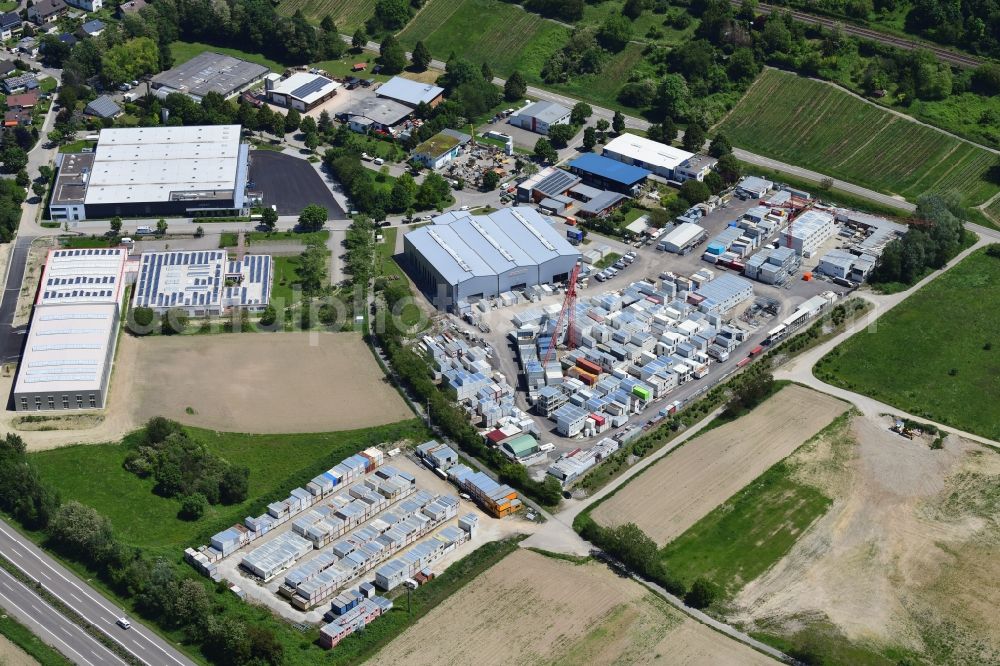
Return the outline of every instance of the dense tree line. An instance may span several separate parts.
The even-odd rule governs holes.
[[[124,468],[141,477],[151,476],[155,481],[154,491],[165,497],[186,497],[199,493],[210,504],[232,504],[244,501],[247,497],[249,473],[248,468],[229,463],[211,452],[202,444],[194,440],[185,432],[180,424],[161,417],[154,417],[138,435],[124,462]]]
[[[925,195],[917,200],[916,221],[902,238],[887,243],[870,280],[875,283],[901,282],[905,284],[912,284],[921,278],[927,271],[944,267],[950,259],[960,252],[965,235],[963,215],[960,198],[952,195]]]
[[[26,190],[14,180],[6,179],[0,179],[0,242],[9,242],[13,239],[19,224],[22,212],[21,205],[26,197]],[[5,157],[10,149],[5,149],[2,153]]]
[[[15,519],[30,529],[38,529],[44,527],[58,507],[59,501],[55,493],[43,485],[35,467],[27,458],[25,443],[21,437],[13,433],[8,433],[0,442],[0,510],[13,515]]]

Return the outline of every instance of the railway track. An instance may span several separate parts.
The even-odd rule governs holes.
[[[910,39],[862,27],[833,18],[810,14],[786,8],[763,4],[759,4],[756,10],[765,15],[774,12],[788,12],[798,21],[828,28],[839,27],[843,33],[888,45],[908,50],[923,49],[930,51],[941,61],[958,67],[971,68],[978,66],[984,62],[977,57],[957,52],[925,42]],[[732,5],[737,6],[741,5],[741,0],[730,0]]]

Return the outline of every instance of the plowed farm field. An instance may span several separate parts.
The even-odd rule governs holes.
[[[591,516],[601,525],[616,525],[633,522],[661,546],[674,539],[773,465],[782,460],[848,408],[847,404],[829,396],[792,384],[780,391],[746,416],[712,430],[692,440],[639,475],[593,511]]]
[[[989,180],[989,170],[998,163],[995,154],[927,126],[923,126],[861,100],[832,85],[772,69],[766,69],[719,127],[740,148],[810,169],[869,188],[913,200],[926,192],[958,191],[969,205],[977,205],[987,200],[1000,189],[1000,185]]]
[[[632,664],[661,663],[673,666],[723,664],[760,665],[776,663],[769,658],[690,619],[631,579],[616,576],[606,566],[593,563],[577,564],[520,549],[472,581],[389,644],[371,663],[416,666],[446,664],[476,664],[480,666],[519,664]]]

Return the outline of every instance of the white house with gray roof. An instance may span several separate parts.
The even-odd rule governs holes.
[[[545,135],[549,133],[550,127],[560,124],[569,124],[571,112],[568,108],[554,102],[540,101],[528,105],[510,117],[509,123],[517,127]]]

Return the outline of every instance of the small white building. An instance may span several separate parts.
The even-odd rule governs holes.
[[[753,298],[753,284],[748,280],[729,273],[720,273],[716,278],[701,285],[694,293],[703,298],[702,307],[705,311],[725,313],[742,303]]]
[[[422,143],[414,149],[413,158],[428,168],[434,170],[440,169],[458,157],[465,145],[471,140],[472,136],[447,128]]]
[[[712,157],[698,154],[688,158],[674,169],[674,179],[681,182],[692,180],[702,181],[715,166],[719,160]]]
[[[665,251],[683,254],[706,237],[707,233],[703,227],[693,223],[682,223],[661,239],[658,245],[659,248]]]
[[[547,136],[550,127],[561,124],[569,124],[571,112],[568,108],[554,102],[538,101],[523,108],[509,118],[509,123],[517,127],[535,132]]]
[[[66,0],[66,3],[72,6],[83,10],[87,12],[95,12],[100,10],[103,6],[102,0]]]
[[[271,78],[265,78],[266,95],[268,100],[274,104],[302,112],[306,112],[335,96],[341,84],[323,76],[299,72],[277,82],[272,82]]]
[[[747,176],[740,181],[737,185],[737,191],[742,193],[746,196],[754,198],[761,198],[773,188],[773,183],[766,179],[754,176]]]
[[[675,171],[680,165],[694,157],[693,153],[629,133],[623,133],[605,145],[603,152],[604,156],[618,161],[645,169],[666,179],[675,179]]]

